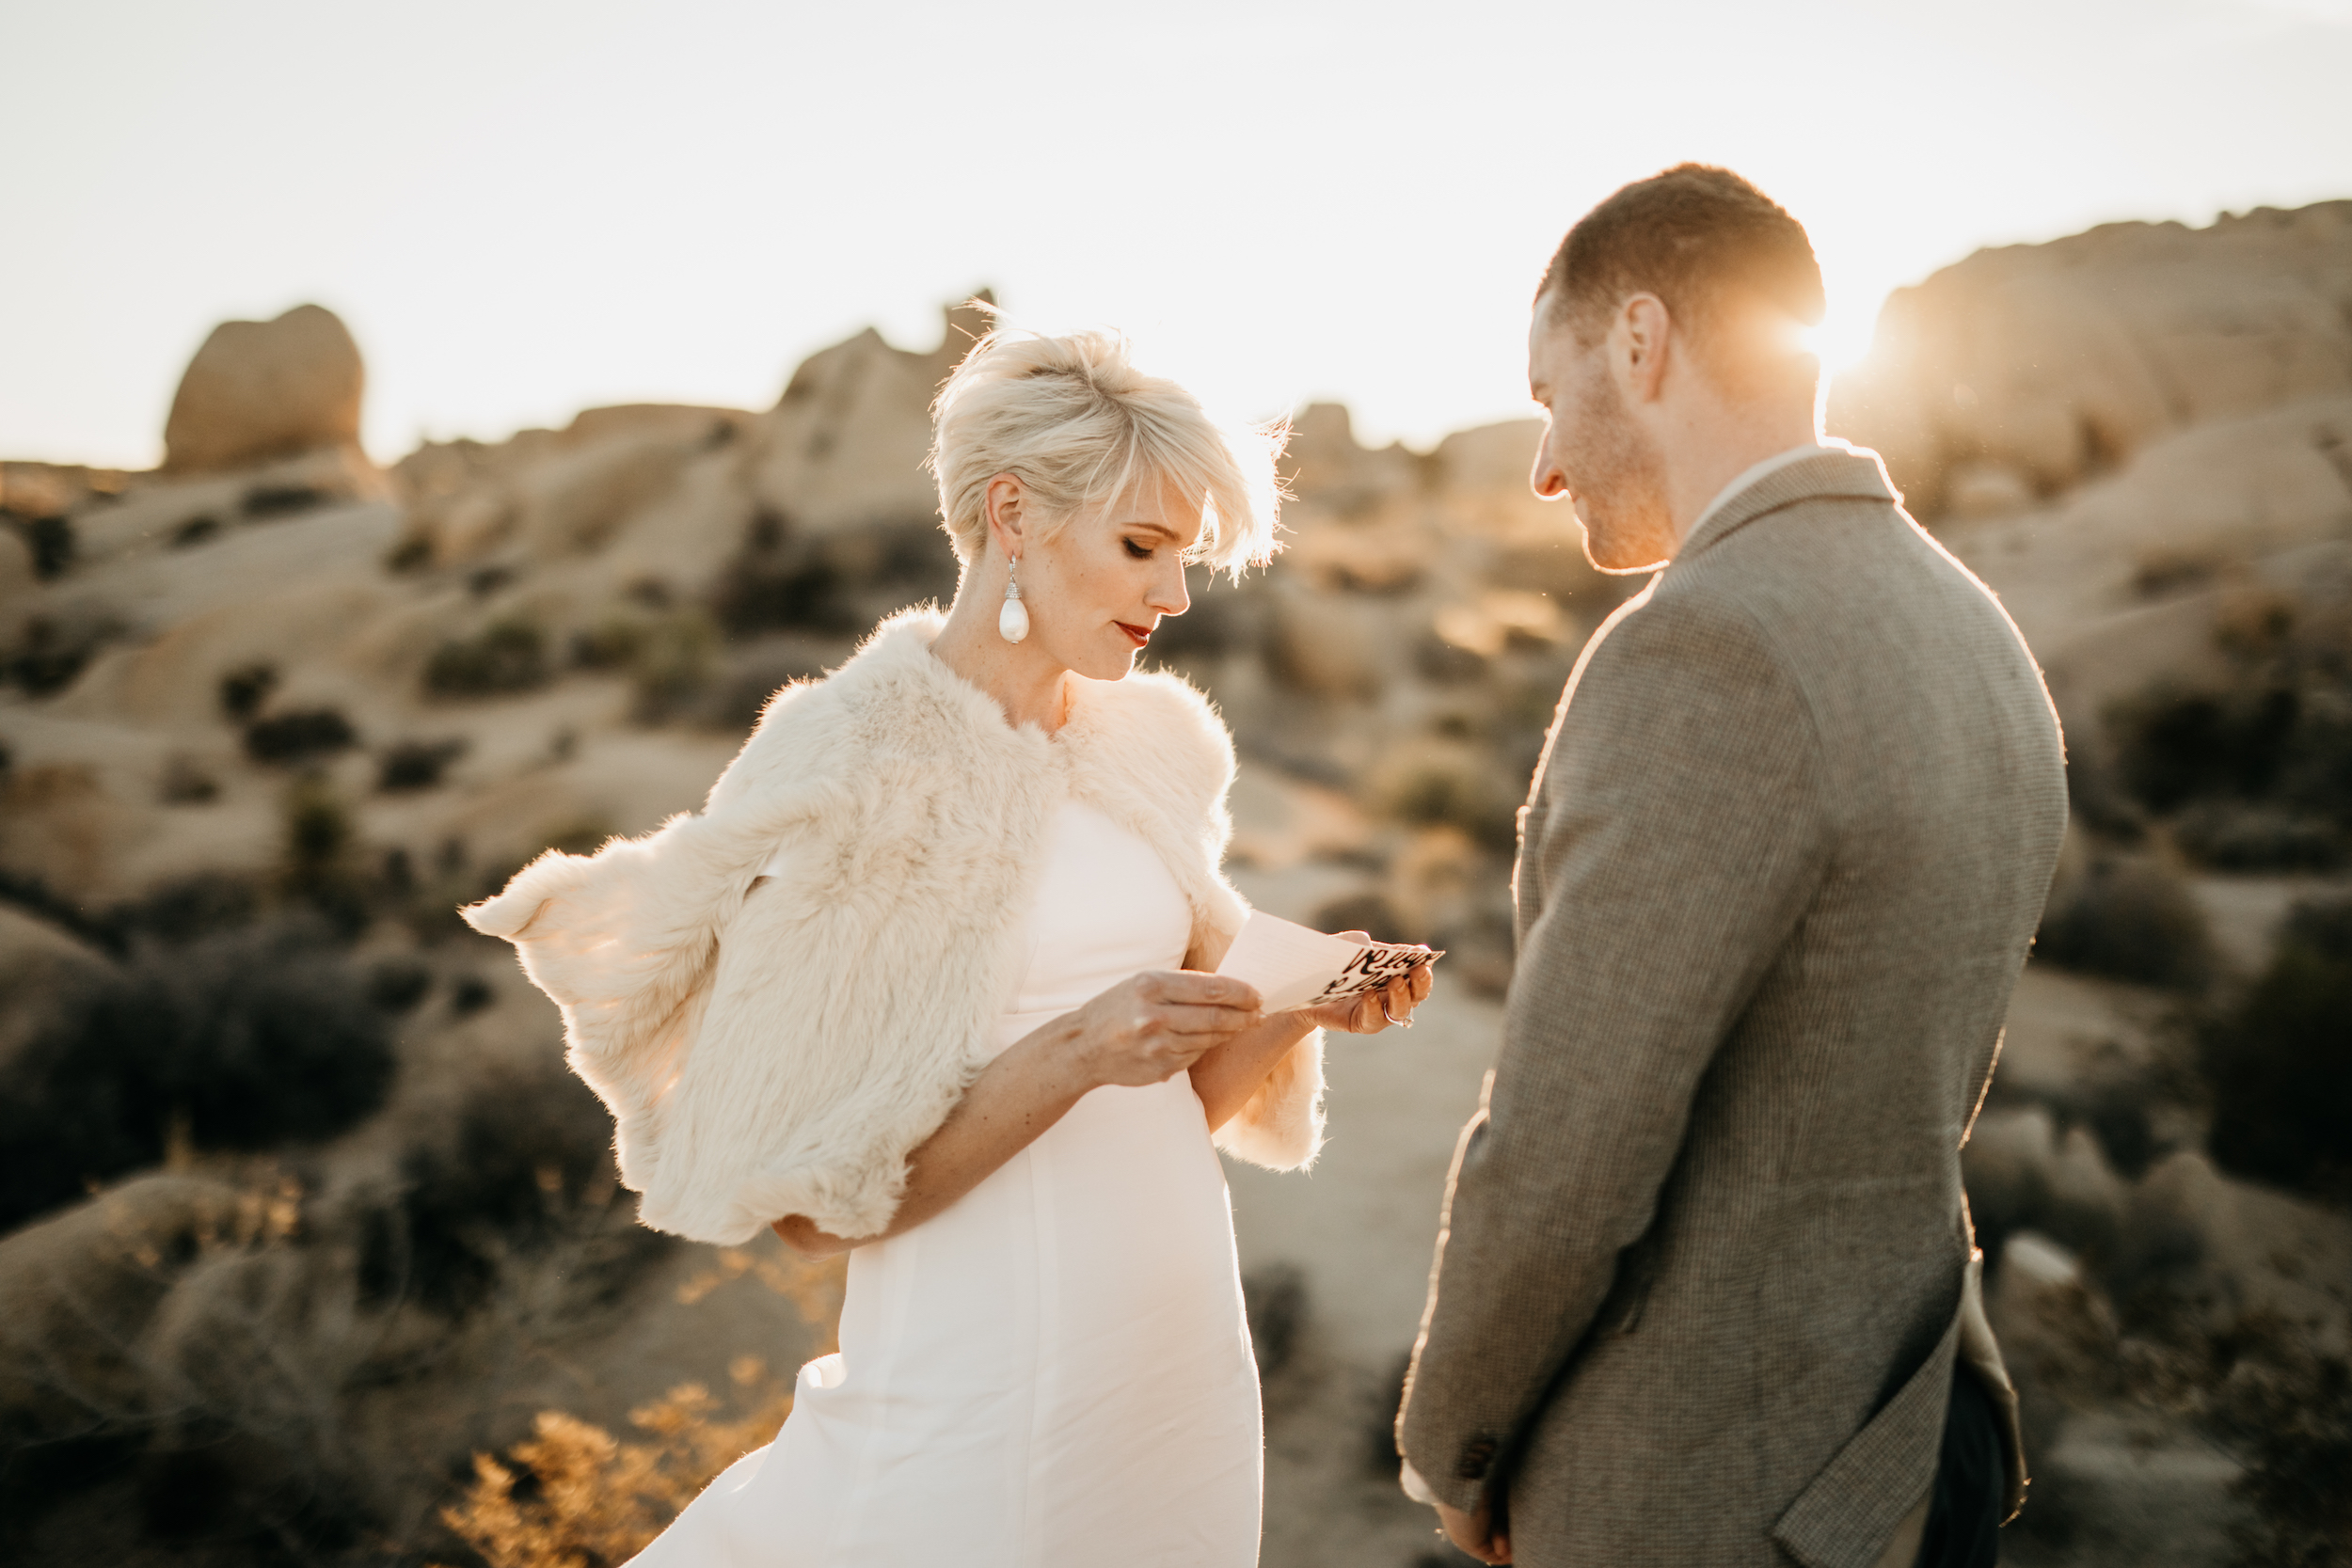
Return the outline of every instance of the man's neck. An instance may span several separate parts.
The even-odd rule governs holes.
[[[1795,448],[1820,444],[1820,435],[1810,413],[1730,405],[1710,401],[1711,404],[1679,424],[1664,442],[1666,499],[1677,542],[1684,541],[1724,487],[1756,465]]]

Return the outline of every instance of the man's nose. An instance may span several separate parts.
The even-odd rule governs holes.
[[[1554,456],[1551,433],[1548,430],[1537,453],[1531,478],[1531,486],[1536,495],[1547,499],[1555,499],[1565,494],[1568,488],[1566,477]]]

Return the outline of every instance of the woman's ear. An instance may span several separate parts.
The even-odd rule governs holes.
[[[988,483],[984,498],[986,519],[991,536],[1008,560],[1018,560],[1024,548],[1024,519],[1025,509],[1025,490],[1019,477],[1009,473],[999,473]]]

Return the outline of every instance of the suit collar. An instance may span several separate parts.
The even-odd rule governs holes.
[[[1675,556],[1676,562],[1691,559],[1754,520],[1801,501],[1817,499],[1856,499],[1899,504],[1900,495],[1893,486],[1877,453],[1866,448],[1825,446],[1821,451],[1774,468],[1724,501],[1701,520]]]

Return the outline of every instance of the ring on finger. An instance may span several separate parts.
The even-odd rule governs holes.
[[[1390,1013],[1385,993],[1378,998],[1382,1014],[1389,1023],[1409,1029],[1412,1025],[1413,1020],[1410,1011],[1402,1020]]]

